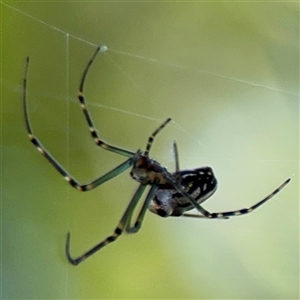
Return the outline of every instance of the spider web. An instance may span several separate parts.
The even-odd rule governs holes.
[[[100,15],[94,26],[81,31],[80,27],[90,22],[80,19],[82,13],[55,10],[59,16],[57,21],[28,3],[14,2],[1,2],[3,20],[14,19],[24,25],[14,28],[4,25],[4,31],[10,29],[12,38],[18,37],[14,42],[10,41],[16,50],[15,57],[10,59],[10,76],[2,70],[2,86],[12,94],[13,100],[21,95],[20,79],[22,61],[27,54],[31,57],[29,76],[29,109],[34,131],[42,142],[66,169],[82,182],[93,179],[118,164],[122,159],[101,151],[91,143],[76,98],[79,79],[84,67],[98,45],[108,45],[108,52],[100,54],[87,79],[85,90],[87,103],[96,126],[105,140],[112,144],[132,150],[144,147],[148,136],[166,117],[173,117],[173,123],[161,133],[155,142],[151,156],[173,171],[174,167],[172,144],[175,139],[179,146],[180,164],[182,169],[194,168],[202,165],[210,165],[215,168],[221,192],[212,204],[207,204],[210,209],[219,211],[246,206],[264,196],[292,174],[298,174],[298,120],[299,116],[297,84],[289,84],[291,75],[286,82],[272,74],[273,68],[266,63],[267,70],[258,72],[255,66],[247,73],[242,73],[253,63],[258,64],[264,60],[263,54],[255,47],[235,61],[228,53],[235,50],[233,46],[215,52],[203,42],[192,47],[192,41],[175,42],[172,36],[163,36],[159,39],[160,29],[149,28],[143,34],[134,28],[137,39],[110,36],[116,32],[108,30],[118,18],[103,19],[104,13]],[[77,194],[68,187],[58,187],[54,194],[52,180],[56,175],[31,148],[32,155],[25,155],[29,161],[35,160],[30,164],[31,182],[35,182],[27,190],[41,195],[50,194],[47,199],[36,199],[21,209],[29,210],[40,201],[44,201],[43,209],[19,216],[32,236],[60,234],[65,230],[70,230],[82,240],[74,238],[74,250],[79,252],[100,236],[105,237],[115,225],[114,221],[100,233],[97,226],[86,224],[91,217],[90,224],[97,224],[96,216],[91,216],[89,207],[96,207],[103,199],[104,224],[115,211],[116,202],[105,197],[121,198],[122,208],[116,212],[116,222],[137,184],[128,182],[127,174],[88,194],[80,195],[88,204],[76,203]],[[62,271],[64,279],[62,298],[69,298],[70,287],[83,278],[70,276],[72,271],[67,268]],[[39,242],[50,248],[37,250],[54,257],[63,248],[62,244],[48,245],[46,237]],[[64,222],[51,231],[53,220],[48,219],[47,210],[52,219],[55,213],[62,211]],[[20,112],[16,116],[19,128],[13,139],[25,141]],[[273,202],[277,211],[283,208],[284,197],[278,196]],[[121,17],[122,11],[107,2],[107,12],[114,12]],[[52,293],[44,289],[40,292],[35,291],[35,297],[44,298]],[[78,26],[74,23],[62,22],[65,13],[68,20],[74,18]],[[250,54],[259,57],[257,61],[245,60]],[[97,283],[90,282],[86,287],[96,290]],[[29,221],[32,216],[41,215],[41,220]],[[89,5],[83,15],[93,15]],[[3,45],[2,62],[8,57]],[[125,193],[113,194],[116,186]],[[19,238],[20,245],[26,245],[25,240]],[[1,290],[11,290],[6,286],[2,286]],[[206,283],[211,285],[213,280],[208,279]],[[95,275],[99,275],[95,270],[89,269]],[[157,36],[151,37],[152,32],[157,32]],[[65,239],[62,235],[55,241]],[[239,48],[236,53],[246,51]],[[225,64],[226,58],[233,60]],[[238,195],[248,195],[247,199]],[[89,233],[93,238],[85,238]],[[13,180],[18,183],[21,177]],[[229,65],[233,69],[227,72]],[[144,34],[149,35],[145,41]],[[219,237],[222,246],[224,241]],[[53,193],[57,201],[53,201]]]

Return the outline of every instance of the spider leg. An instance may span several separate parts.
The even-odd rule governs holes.
[[[27,57],[26,62],[25,76],[23,82],[23,109],[25,121],[25,125],[26,127],[28,136],[30,140],[37,149],[50,163],[68,182],[71,186],[81,191],[86,191],[91,190],[102,184],[107,181],[115,177],[127,169],[131,166],[133,161],[136,154],[122,163],[118,166],[104,175],[91,182],[87,184],[81,184],[73,177],[59,164],[34,135],[31,126],[28,113],[27,102],[27,75],[28,71],[29,57]]]
[[[70,251],[70,233],[67,234],[66,246],[65,249],[67,258],[70,263],[74,265],[77,265],[104,247],[113,242],[121,235],[128,225],[129,220],[130,221],[132,214],[142,195],[147,185],[140,184],[124,213],[113,234],[109,236],[105,239],[83,254],[76,258],[72,258]],[[140,212],[139,217],[143,217],[144,213]],[[149,200],[149,196],[150,192],[146,198],[145,202]]]
[[[247,208],[231,211],[223,212],[211,213],[209,218],[228,218],[232,216],[237,216],[246,214],[252,212],[274,196],[281,190],[289,183],[291,179],[289,178],[279,186],[279,187],[266,197],[260,201],[249,208]],[[183,216],[187,217],[202,218],[206,216],[185,213]]]
[[[175,161],[175,174],[176,182],[179,183],[180,181],[180,173],[179,158],[178,147],[176,141],[174,141],[173,146]]]
[[[90,133],[93,139],[96,144],[104,149],[127,157],[132,157],[135,153],[124,149],[113,146],[108,144],[102,140],[101,140],[99,136],[92,120],[92,118],[88,111],[85,101],[85,98],[83,92],[84,88],[85,80],[86,77],[90,67],[99,51],[106,51],[99,47],[98,47],[90,60],[87,65],[84,71],[81,79],[79,88],[78,97],[84,115],[89,127]]]
[[[185,217],[200,218],[213,220],[213,218],[209,218],[202,215],[193,214],[187,213],[185,213],[181,216]],[[226,220],[230,218],[227,217],[225,218],[221,218],[222,220],[225,219],[226,219]]]
[[[148,156],[153,143],[155,137],[168,123],[172,120],[171,118],[167,118],[152,134],[148,139],[147,146],[146,144],[146,149],[143,154],[144,156]]]
[[[215,213],[212,214],[212,218],[225,217],[236,216],[246,214],[251,212],[263,204],[278,193],[281,190],[289,183],[291,179],[289,178],[279,186],[279,187],[266,197],[260,201],[249,208],[240,209],[240,210],[231,211]]]
[[[128,218],[128,220],[126,231],[128,233],[136,233],[140,229],[146,212],[149,206],[150,201],[152,200],[158,188],[158,186],[156,185],[152,185],[147,195],[143,205],[139,214],[133,226],[130,226],[131,220],[131,215],[129,220]]]
[[[176,141],[174,141],[173,146],[174,153],[175,163],[175,171],[177,174],[180,170],[179,162],[179,158],[178,147]]]

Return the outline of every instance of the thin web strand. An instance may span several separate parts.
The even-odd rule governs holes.
[[[292,93],[279,89],[278,89],[271,87],[262,85],[245,80],[235,78],[203,70],[185,66],[171,62],[164,62],[154,58],[148,58],[144,56],[134,54],[118,50],[112,49],[109,50],[112,52],[118,53],[120,54],[133,57],[139,59],[145,60],[149,62],[156,63],[166,66],[181,69],[192,71],[198,73],[206,74],[211,76],[220,78],[240,83],[248,85],[254,87],[258,87],[264,89],[271,90],[280,93],[285,94],[290,96],[299,97],[297,94]]]
[[[132,84],[135,88],[143,93],[159,110],[160,111],[166,116],[168,115],[166,111],[162,110],[161,106],[154,100],[153,99],[144,89],[133,80],[131,76],[129,76],[127,72],[121,67],[108,55],[107,56],[110,60],[123,74]],[[178,123],[179,122],[173,121],[181,131],[182,131],[187,135],[193,140],[197,142],[201,147],[208,149],[210,147],[208,147],[204,144],[195,138],[189,131],[184,129],[185,128]],[[126,114],[127,113],[139,116],[144,118],[146,117],[145,116],[128,112],[126,110]],[[147,119],[151,119],[153,118],[147,117],[146,118]],[[111,50],[112,52],[116,52],[114,50],[108,49]],[[161,121],[161,119],[159,119],[159,121]],[[125,111],[123,111],[121,112],[125,112]],[[154,120],[158,120],[158,119],[156,119]]]
[[[70,87],[70,35],[66,34],[66,71],[65,69],[66,75],[66,93],[68,100],[70,97],[70,93],[69,95]],[[67,145],[66,154],[67,152],[66,165],[67,169],[70,170],[70,158],[69,160],[70,152],[70,101],[67,101],[67,105],[66,109],[67,109],[66,121],[67,125],[66,140]],[[66,201],[67,208],[67,215],[66,219],[67,227],[69,230],[71,223],[70,221],[71,219],[70,209],[71,205],[70,189],[66,184],[67,194],[67,203]],[[68,295],[69,279],[69,270],[70,269],[66,268],[65,283],[65,291],[66,299],[69,299]]]
[[[63,34],[73,38],[77,40],[81,41],[87,44],[97,47],[98,45],[95,44],[89,41],[79,37],[71,34],[57,27],[47,23],[46,22],[31,15],[15,7],[1,1],[0,3],[5,6],[12,9],[21,14],[29,18],[33,19],[33,20],[42,24],[50,28]],[[59,2],[58,0],[57,2]]]

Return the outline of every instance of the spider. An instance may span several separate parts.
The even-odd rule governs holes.
[[[150,158],[149,155],[155,136],[172,120],[168,117],[150,136],[146,145],[145,151],[138,150],[134,152],[110,145],[101,139],[95,127],[90,114],[86,105],[83,93],[85,80],[89,70],[98,52],[103,52],[107,50],[107,46],[102,46],[97,48],[84,70],[80,82],[78,96],[79,101],[92,138],[97,146],[122,156],[127,157],[125,161],[110,171],[91,182],[85,184],[81,184],[64,169],[52,156],[45,148],[33,133],[29,119],[27,104],[27,81],[29,62],[29,57],[26,58],[26,62],[25,73],[23,81],[23,110],[25,121],[26,130],[30,141],[47,160],[64,178],[72,187],[80,191],[89,191],[112,179],[131,167],[130,176],[139,183],[139,185],[128,205],[113,233],[102,241],[81,255],[74,259],[70,253],[70,233],[67,233],[65,248],[66,257],[72,265],[77,265],[104,247],[113,242],[122,234],[124,230],[128,233],[136,233],[140,228],[148,208],[151,212],[163,217],[174,216],[178,217],[182,216],[198,218],[217,219],[227,219],[232,216],[236,216],[250,213],[271,198],[286,186],[289,182],[290,178],[285,181],[276,189],[261,201],[248,208],[231,211],[212,213],[203,208],[200,204],[209,198],[217,190],[217,181],[210,167],[203,167],[192,170],[186,170],[180,171],[179,167],[178,150],[175,141],[173,146],[175,161],[175,172],[171,173],[158,162]],[[144,200],[135,222],[132,222],[132,215],[144,192],[147,186],[151,186]],[[185,213],[195,207],[201,214],[193,214]]]

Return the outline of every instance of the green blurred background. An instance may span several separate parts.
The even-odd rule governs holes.
[[[2,58],[1,164],[2,220],[2,299],[103,299],[107,298],[232,299],[299,299],[299,269],[299,12],[297,3],[191,2],[3,2],[1,6],[2,38],[1,44]],[[174,218],[164,219],[148,213],[140,233],[130,236],[124,236],[76,268],[68,264],[64,256],[64,244],[67,231],[72,233],[71,250],[74,256],[79,255],[111,233],[121,216],[137,185],[126,173],[88,193],[81,193],[71,188],[29,142],[26,135],[21,108],[21,88],[25,56],[31,56],[28,84],[30,118],[35,133],[51,153],[81,182],[87,182],[106,172],[121,162],[123,158],[97,148],[90,137],[76,98],[80,76],[96,45],[107,44],[110,50],[98,57],[88,77],[85,92],[90,111],[101,136],[112,144],[134,151],[144,147],[148,136],[167,116],[175,121],[163,131],[155,141],[152,156],[170,169],[174,169],[172,144],[175,139],[179,145],[181,169],[186,169],[209,165],[213,167],[219,182],[218,191],[204,206],[211,211],[229,210],[247,207],[266,196],[291,175],[292,182],[268,203],[252,214],[227,221]]]

